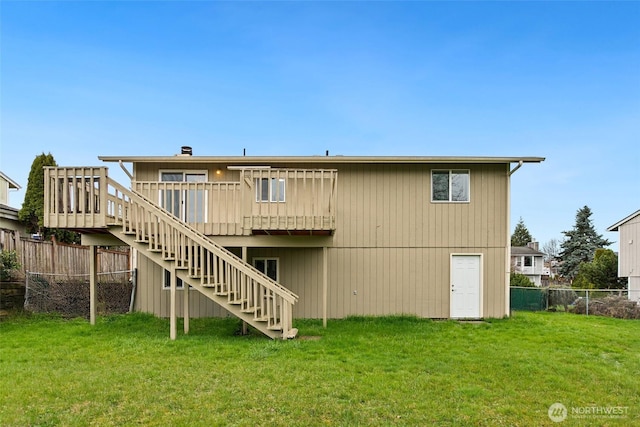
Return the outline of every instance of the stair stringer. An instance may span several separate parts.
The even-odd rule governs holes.
[[[184,283],[189,285],[203,295],[222,307],[233,315],[244,321],[262,333],[273,339],[281,339],[294,338],[297,331],[295,328],[290,331],[287,337],[283,337],[281,330],[270,329],[265,322],[255,320],[254,315],[250,313],[243,312],[241,306],[228,303],[226,296],[216,295],[214,290],[201,285],[198,280],[188,275],[183,269],[176,268],[176,274]],[[112,234],[129,246],[134,248],[159,266],[170,271],[174,269],[174,261],[164,259],[161,253],[149,250],[148,245],[144,242],[137,241],[134,235],[126,234],[122,232],[122,228],[118,226],[114,227],[113,226],[108,228]]]

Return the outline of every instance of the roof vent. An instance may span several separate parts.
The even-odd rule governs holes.
[[[181,153],[182,155],[186,155],[191,156],[192,154],[192,147],[188,146],[182,146],[181,149]]]

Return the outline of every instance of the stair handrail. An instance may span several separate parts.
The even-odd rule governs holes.
[[[295,304],[298,300],[298,296],[263,273],[251,265],[241,260],[235,255],[222,246],[213,241],[201,232],[192,227],[187,223],[180,220],[166,210],[160,207],[145,196],[132,189],[128,189],[113,179],[107,176],[108,184],[121,193],[128,196],[131,202],[135,201],[163,219],[169,224],[178,230],[182,229],[183,233],[192,240],[218,256],[222,254],[221,258],[255,280],[266,288],[277,293],[278,295],[291,304]]]

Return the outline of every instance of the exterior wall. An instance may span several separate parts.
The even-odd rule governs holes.
[[[619,226],[619,277],[636,277],[640,279],[640,214],[627,222]]]
[[[9,184],[5,179],[0,176],[0,205],[8,205],[9,203]]]
[[[636,276],[634,277],[629,277],[628,286],[628,292],[629,290],[628,297],[631,301],[632,300],[638,301],[640,304],[640,276]]]
[[[410,164],[327,164],[322,167],[338,168],[338,191],[336,227],[332,245],[328,250],[328,318],[338,318],[353,315],[413,314],[424,317],[448,318],[450,294],[450,254],[455,253],[483,253],[483,313],[485,317],[501,317],[506,315],[508,236],[508,164],[473,165],[457,164],[430,165]],[[248,262],[254,257],[277,257],[280,261],[280,283],[299,295],[299,301],[294,307],[293,317],[322,318],[322,248],[267,248],[249,247]],[[169,315],[169,292],[162,290],[162,269],[140,255],[138,264],[139,278],[136,308],[163,316]],[[431,169],[470,169],[470,203],[431,203]],[[136,164],[134,168],[136,180],[158,181],[158,170],[203,169],[202,164]],[[192,292],[191,315],[195,317],[226,315],[225,311],[196,292]],[[231,180],[226,165],[207,166],[210,180]],[[178,292],[178,316],[182,310],[182,292]],[[263,236],[254,236],[256,246],[265,246],[260,243]],[[312,169],[315,165],[295,165]],[[218,168],[223,172],[219,176],[215,172]]]

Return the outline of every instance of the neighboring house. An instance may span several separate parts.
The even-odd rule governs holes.
[[[542,276],[545,275],[544,258],[545,254],[538,250],[539,246],[539,242],[531,242],[526,246],[522,247],[516,246],[511,246],[511,264],[512,270],[526,276],[537,286],[542,286]],[[548,268],[546,268],[548,274]]]
[[[138,285],[134,309],[168,317],[222,316],[234,314],[272,337],[292,336],[290,317],[327,319],[356,315],[410,314],[431,318],[500,318],[509,314],[510,175],[524,163],[540,163],[540,157],[361,157],[339,156],[274,157],[192,157],[190,148],[179,155],[162,157],[99,157],[102,161],[132,164],[131,191],[107,177],[107,168],[47,168],[45,178],[45,226],[71,228],[83,233],[83,243],[93,245],[127,243],[137,250]],[[189,292],[186,281],[198,292]]]
[[[628,278],[628,296],[629,298],[640,302],[640,209],[620,221],[609,227],[606,231],[619,232],[619,253],[618,276]]]
[[[15,250],[20,233],[24,231],[24,228],[18,220],[18,209],[10,206],[9,194],[11,190],[19,190],[21,187],[16,182],[0,171],[0,250]]]

